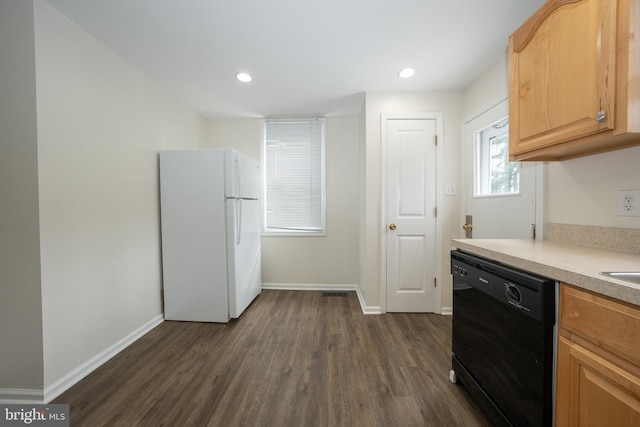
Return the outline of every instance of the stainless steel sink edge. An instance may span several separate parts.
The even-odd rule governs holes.
[[[618,272],[601,272],[598,274],[608,277],[629,282],[640,285],[640,272],[635,271],[633,272],[627,272],[622,271]]]

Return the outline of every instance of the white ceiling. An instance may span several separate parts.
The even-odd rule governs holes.
[[[53,6],[189,105],[207,117],[247,117],[355,115],[360,112],[364,92],[389,91],[423,91],[464,89],[506,51],[508,36],[542,4],[544,0],[110,0],[46,0]],[[408,80],[399,79],[396,72],[407,66],[416,68],[416,75]],[[246,85],[235,80],[235,73],[245,71],[253,75],[254,81]]]

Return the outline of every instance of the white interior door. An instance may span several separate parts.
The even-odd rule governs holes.
[[[505,165],[504,154],[500,139],[505,142],[508,151],[508,100],[504,100],[464,125],[462,148],[465,201],[463,227],[473,228],[467,231],[466,237],[477,238],[532,238],[532,228],[536,223],[536,164],[532,162],[519,162],[519,169],[517,173],[514,165]],[[514,192],[514,181],[518,174],[519,188]]]
[[[433,312],[435,307],[435,295],[434,280],[435,276],[436,230],[436,147],[435,143],[436,121],[432,119],[402,120],[390,119],[386,121],[387,161],[387,216],[386,262],[387,284],[387,312]]]

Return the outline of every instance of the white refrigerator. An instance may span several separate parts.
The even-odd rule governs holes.
[[[238,318],[261,291],[260,218],[260,173],[259,162],[233,149],[162,151],[159,155],[163,287],[165,320],[171,320],[227,323],[231,318]]]

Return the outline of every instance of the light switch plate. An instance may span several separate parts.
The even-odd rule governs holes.
[[[455,196],[457,193],[455,184],[447,184],[445,190],[445,195],[448,196]]]

